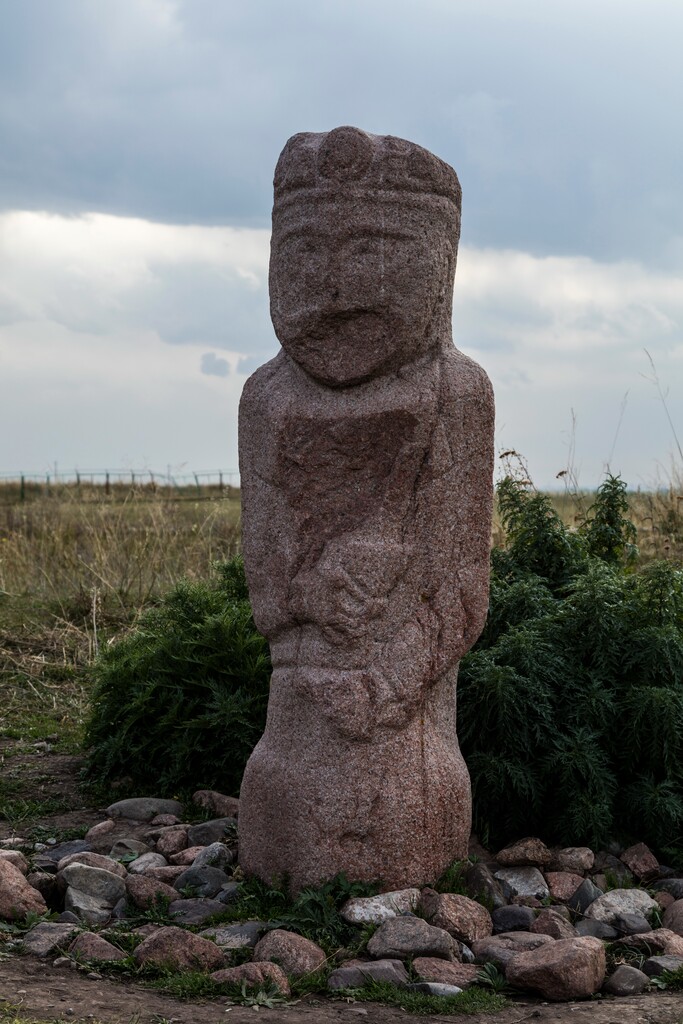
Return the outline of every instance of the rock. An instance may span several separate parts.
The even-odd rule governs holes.
[[[576,933],[581,936],[590,936],[605,940],[612,940],[618,938],[618,933],[615,928],[601,921],[597,921],[589,919],[581,919],[575,925]]]
[[[538,899],[543,899],[549,897],[549,891],[542,873],[535,867],[504,867],[494,872],[494,877],[509,887],[513,895],[534,897]]]
[[[227,796],[212,790],[197,790],[192,797],[192,802],[213,814],[218,818],[237,818],[239,810],[239,799]]]
[[[494,910],[491,916],[492,920],[493,932],[497,934],[499,933],[515,931],[528,931],[535,919],[534,911],[528,907],[511,905],[502,907]]]
[[[602,990],[606,994],[620,997],[640,994],[649,983],[649,978],[645,973],[630,965],[621,964],[604,984]]]
[[[181,823],[180,818],[173,814],[157,814],[151,821],[149,825],[159,827],[168,827],[177,825]]]
[[[552,856],[548,866],[552,872],[565,873],[581,876],[593,868],[595,860],[595,856],[592,850],[586,847],[570,847],[552,851]]]
[[[50,863],[54,865],[54,870],[56,870],[58,862],[75,853],[92,852],[92,847],[89,841],[82,840],[74,840],[59,844],[52,847],[46,847],[41,853],[39,857],[34,859],[34,868],[39,864],[45,864]]]
[[[450,307],[458,230],[460,189],[454,171],[420,146],[342,126],[324,134],[300,133],[288,141],[276,168],[270,272],[273,325],[284,350],[249,378],[242,392],[239,429],[243,551],[254,619],[270,641],[273,663],[267,727],[248,762],[240,790],[240,863],[246,874],[268,879],[287,875],[294,892],[344,871],[349,879],[380,881],[385,889],[399,889],[438,878],[454,857],[466,857],[470,827],[470,784],[454,733],[456,665],[483,627],[488,603],[493,409],[491,388],[483,371],[452,348]]]
[[[588,908],[595,901],[603,895],[603,891],[596,886],[590,879],[585,879],[570,898],[566,902],[569,909],[580,915],[585,914]]]
[[[683,899],[679,899],[671,903],[664,911],[662,919],[662,926],[673,931],[678,935],[683,936]]]
[[[193,868],[208,867],[212,867],[224,870],[234,861],[234,854],[223,843],[215,842],[201,849],[192,862]]]
[[[57,916],[56,923],[74,924],[80,926],[80,922],[77,916],[70,911],[64,911]]]
[[[367,961],[355,961],[344,965],[331,972],[327,982],[328,989],[333,991],[349,988],[362,988],[368,980],[383,982],[402,988],[408,984],[409,976],[402,962],[397,959],[382,959],[371,962]]]
[[[683,968],[683,957],[671,955],[664,955],[649,957],[643,964],[643,971],[650,977],[658,976],[664,973],[677,971]]]
[[[641,842],[630,847],[622,853],[620,859],[629,869],[637,879],[648,879],[657,876],[659,871],[659,863],[656,858],[645,844]]]
[[[540,912],[533,922],[529,930],[534,934],[546,934],[557,940],[576,937],[577,933],[574,927],[558,912],[550,908],[546,908]]]
[[[3,860],[13,864],[22,874],[26,876],[29,870],[29,865],[25,856],[19,850],[4,849],[0,849],[0,860]]]
[[[149,964],[178,971],[187,970],[196,970],[215,971],[224,965],[224,954],[214,943],[202,937],[175,926],[164,926],[148,936],[134,951],[133,956],[138,966]]]
[[[168,863],[165,857],[159,853],[151,852],[143,854],[131,863],[128,870],[131,874],[148,874],[150,870],[159,868],[168,867]]]
[[[403,959],[422,956],[434,956],[449,960],[458,959],[458,947],[451,935],[445,930],[428,924],[420,918],[406,916],[389,919],[379,926],[367,944],[367,951],[374,959]]]
[[[667,909],[676,901],[670,893],[658,890],[654,892],[654,897],[663,911]]]
[[[8,860],[0,860],[0,919],[9,920],[22,920],[28,913],[43,914],[47,912],[47,906],[41,893],[30,885],[24,876],[21,870]]]
[[[619,913],[613,918],[611,924],[621,936],[633,935],[651,931],[651,927],[649,922],[642,914],[636,913]]]
[[[110,851],[109,857],[115,860],[127,859],[132,857],[136,858],[147,853],[152,852],[148,844],[132,838],[122,838],[116,842]]]
[[[264,961],[245,963],[234,967],[224,968],[212,973],[211,977],[214,982],[221,984],[234,984],[245,985],[247,990],[255,988],[275,988],[283,997],[290,997],[291,991],[287,977],[281,967],[271,962]]]
[[[139,821],[151,821],[157,814],[171,814],[175,816],[181,816],[183,812],[182,804],[175,800],[146,797],[124,799],[111,804],[105,811],[110,818],[124,818]]]
[[[70,888],[76,889],[94,899],[101,905],[111,907],[126,893],[126,883],[123,878],[111,871],[76,862],[71,862],[59,874]]]
[[[665,879],[660,879],[657,883],[657,888],[673,895],[675,900],[683,899],[683,878],[670,878]]]
[[[529,989],[552,1001],[565,1001],[588,998],[600,989],[605,979],[606,963],[604,946],[601,941],[592,937],[577,937],[554,941],[535,950],[518,954],[508,962],[505,973],[507,982],[515,987]]]
[[[175,854],[170,855],[169,859],[172,865],[187,867],[193,865],[196,859],[204,850],[210,848],[205,846],[191,846]]]
[[[87,932],[78,936],[69,947],[69,953],[76,959],[82,961],[91,961],[106,962],[125,960],[128,955],[99,935]]]
[[[77,863],[107,871],[125,879],[127,873],[126,869],[123,865],[109,857],[104,856],[91,851],[85,851],[70,854],[60,859],[57,864],[57,869],[58,873],[63,872],[66,867],[73,863]]]
[[[632,873],[622,861],[611,853],[604,851],[600,851],[595,856],[593,870],[594,875],[601,873],[607,875],[612,879],[623,884],[625,886],[633,883],[634,877]]]
[[[262,937],[256,945],[254,951],[254,960],[276,960],[282,967],[287,975],[298,977],[315,971],[322,967],[326,960],[326,955],[322,949],[311,941],[297,934],[279,929],[274,929]]]
[[[68,887],[65,896],[65,909],[72,912],[80,921],[90,925],[97,925],[106,924],[112,916],[113,907],[108,903],[104,903],[95,897],[72,887]]]
[[[539,838],[525,838],[514,843],[499,851],[495,858],[498,864],[505,867],[522,866],[543,866],[548,864],[552,858],[551,852]]]
[[[188,889],[193,890],[193,895],[201,897],[214,897],[220,892],[223,885],[229,882],[229,878],[224,871],[217,868],[207,866],[199,867],[190,866],[175,881],[174,886],[176,890],[181,891]]]
[[[145,872],[145,876],[164,883],[170,886],[173,886],[178,877],[187,869],[180,865],[170,865],[165,867],[150,867]]]
[[[222,817],[191,826],[188,831],[188,845],[193,846],[208,846],[216,842],[221,842],[225,837],[228,830],[236,828],[236,819],[233,817]]]
[[[683,956],[683,938],[667,928],[660,928],[639,934],[631,934],[623,937],[620,941],[622,945],[642,950],[650,955],[657,954]]]
[[[477,941],[472,946],[476,962],[480,964],[491,962],[505,967],[512,958],[520,953],[534,950],[544,945],[555,942],[550,936],[518,931],[491,936]]]
[[[563,871],[546,871],[545,876],[550,895],[553,900],[565,903],[569,901],[584,881],[583,877],[577,874]]]
[[[591,903],[585,911],[585,915],[590,918],[612,924],[618,915],[623,914],[635,913],[645,915],[658,908],[658,904],[645,891],[638,889],[615,889],[600,896]]]
[[[221,887],[221,891],[217,894],[217,898],[222,904],[229,905],[234,903],[239,899],[240,893],[240,884],[235,882],[228,882]]]
[[[207,898],[191,898],[189,899],[177,899],[169,905],[169,916],[180,924],[187,926],[199,926],[205,924],[210,918],[225,912],[225,905],[218,900]]]
[[[449,985],[455,985],[462,989],[470,987],[474,982],[481,968],[473,964],[449,962],[440,958],[428,957],[418,957],[413,960],[412,969],[419,980],[423,982],[432,982]]]
[[[176,900],[178,895],[175,889],[164,883],[146,875],[137,875],[131,874],[126,879],[125,888],[130,901],[137,907],[144,910],[149,909],[165,900],[169,901],[169,907]]]
[[[24,949],[29,953],[42,958],[53,955],[67,949],[70,943],[80,930],[80,924],[49,922],[40,922],[24,935],[23,940]]]
[[[167,829],[166,828],[156,841],[156,851],[167,859],[187,848],[189,844],[188,837],[188,827],[180,825]]]
[[[506,905],[507,903],[500,886],[493,876],[489,868],[485,863],[478,862],[471,865],[467,870],[465,877],[466,884],[471,897],[495,910]]]
[[[376,896],[363,898],[351,898],[342,906],[340,913],[343,919],[349,923],[358,925],[369,924],[379,924],[387,920],[407,911],[413,911],[417,908],[420,898],[420,890],[415,887],[402,890],[383,893]]]
[[[201,933],[204,937],[213,939],[217,945],[224,949],[239,949],[247,947],[254,947],[258,941],[262,932],[267,926],[267,922],[255,920],[243,922],[237,924],[206,929]]]
[[[491,916],[485,907],[464,895],[445,893],[438,893],[426,887],[422,891],[420,899],[420,910],[429,923],[444,930],[457,939],[470,945],[475,940],[491,934],[493,930]]]
[[[116,826],[115,822],[108,818],[107,820],[99,823],[91,827],[85,835],[85,841],[100,840],[109,833],[115,830]]]
[[[441,983],[427,982],[410,983],[407,987],[409,991],[414,991],[423,993],[429,995],[441,997],[449,997],[461,994],[463,990],[458,986]]]

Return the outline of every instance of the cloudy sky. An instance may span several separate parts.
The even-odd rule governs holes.
[[[677,0],[202,0],[0,0],[0,472],[119,468],[182,472],[237,467],[236,411],[245,376],[278,350],[268,316],[267,277],[272,174],[279,152],[290,134],[348,124],[417,141],[456,167],[463,187],[463,227],[454,301],[455,343],[484,365],[497,395],[497,448],[522,451],[539,486],[561,486],[555,475],[570,463],[583,487],[597,484],[607,464],[636,487],[667,481],[677,445],[645,351],[650,354],[678,436],[683,436],[683,139],[681,131],[683,5]]]

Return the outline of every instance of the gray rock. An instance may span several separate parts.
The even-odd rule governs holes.
[[[57,923],[74,924],[80,924],[78,917],[74,913],[70,911],[64,911],[58,915],[57,919]]]
[[[225,884],[229,883],[230,879],[226,873],[220,869],[208,866],[199,867],[191,866],[178,877],[174,884],[174,888],[179,891],[188,888],[192,889],[196,896],[210,898],[217,895]]]
[[[612,940],[618,938],[618,933],[615,928],[601,921],[597,921],[589,919],[585,919],[578,921],[575,925],[575,930],[579,936],[590,936],[598,938],[602,940]]]
[[[124,895],[126,890],[125,881],[119,876],[111,872],[98,868],[74,862],[68,865],[60,874],[68,886],[94,898],[97,902],[110,908]]]
[[[349,923],[357,925],[372,924],[380,924],[407,911],[415,911],[420,899],[420,890],[415,887],[402,890],[382,893],[373,897],[349,899],[342,907],[340,913],[343,919]]]
[[[465,879],[469,894],[473,898],[495,910],[508,904],[500,886],[493,876],[487,865],[482,862],[477,862],[468,869]]]
[[[460,949],[462,962],[465,964],[473,964],[475,961],[475,956],[472,950],[469,946],[464,943],[460,943]]]
[[[213,928],[207,928],[200,933],[203,937],[210,938],[223,949],[237,949],[247,947],[254,947],[269,923],[263,921],[253,920],[232,925]]]
[[[233,862],[234,858],[233,852],[220,842],[214,842],[204,848],[195,858],[191,866],[197,868],[206,866],[221,869],[223,870]]]
[[[429,925],[420,918],[409,916],[402,916],[385,921],[372,936],[367,945],[367,951],[374,959],[400,959],[417,956],[434,956],[449,960],[457,959],[458,944],[446,930]]]
[[[133,838],[122,838],[116,842],[109,852],[109,857],[115,860],[120,860],[123,858],[129,858],[132,854],[138,857],[147,853],[152,852],[148,844]]]
[[[112,915],[112,907],[85,893],[75,888],[67,887],[65,899],[65,909],[72,912],[79,920],[90,925],[106,924]]]
[[[585,879],[583,883],[577,888],[567,903],[568,908],[578,914],[584,914],[590,905],[598,898],[603,895],[603,891],[596,886],[591,879]]]
[[[515,931],[528,931],[535,920],[535,916],[532,909],[524,906],[510,905],[499,908],[493,911],[491,916],[492,918],[494,934]]]
[[[683,878],[665,878],[657,881],[657,889],[670,893],[674,898],[676,900],[683,899]]]
[[[239,883],[232,882],[228,882],[221,887],[221,891],[215,896],[222,904],[229,905],[238,901],[240,888]]]
[[[67,948],[70,943],[80,930],[80,924],[74,915],[75,923],[41,922],[25,934],[23,940],[24,947],[27,952],[39,957],[47,957]]]
[[[620,935],[632,935],[645,933],[652,930],[649,922],[642,914],[634,913],[622,913],[615,915],[611,922],[613,928],[614,927]]]
[[[188,833],[188,846],[203,846],[208,847],[214,843],[219,842],[225,837],[227,828],[234,828],[237,824],[237,819],[232,817],[224,817],[197,824],[189,828]]]
[[[526,932],[516,931],[491,936],[474,942],[472,947],[476,963],[492,962],[503,967],[516,955],[534,950],[545,944],[555,942],[550,936],[543,934],[534,934]]]
[[[207,920],[217,914],[225,912],[225,904],[213,899],[191,898],[189,899],[179,899],[171,903],[169,907],[169,916],[179,925],[191,926],[195,925],[199,926],[205,924]]]
[[[541,872],[537,867],[530,866],[513,867],[501,868],[495,872],[494,877],[508,886],[513,895],[543,899],[549,896],[548,886]]]
[[[619,915],[628,914],[637,914],[646,915],[655,909],[659,909],[658,903],[643,890],[635,888],[631,889],[614,889],[600,896],[589,905],[585,912],[587,917],[614,925],[614,921]]]
[[[602,991],[609,995],[620,996],[639,995],[649,983],[648,975],[634,967],[622,963],[604,984]]]
[[[463,989],[458,986],[435,982],[420,982],[407,985],[408,990],[435,996],[446,997],[455,996],[461,994]]]
[[[408,974],[402,962],[397,959],[383,959],[372,962],[357,962],[336,969],[329,976],[327,986],[331,991],[349,988],[362,988],[368,980],[372,980],[384,982],[403,988],[407,985],[409,978]]]
[[[112,818],[120,817],[140,821],[150,821],[159,814],[170,814],[181,817],[183,810],[182,804],[174,800],[149,797],[140,797],[125,799],[111,804],[106,810],[107,815]]]
[[[671,955],[661,955],[648,958],[643,965],[643,971],[650,977],[657,976],[666,972],[676,971],[683,968],[683,957]]]
[[[42,870],[51,870],[48,866],[53,864],[56,872],[56,867],[59,861],[66,857],[76,853],[91,851],[93,848],[91,844],[85,840],[73,840],[50,847],[46,847],[34,861],[34,868]]]
[[[150,868],[167,866],[168,862],[164,856],[155,852],[144,853],[135,860],[131,862],[128,868],[129,872],[133,874],[144,874]]]

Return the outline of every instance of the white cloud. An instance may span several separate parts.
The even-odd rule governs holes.
[[[34,212],[13,212],[0,217],[0,431],[15,442],[11,452],[6,448],[0,470],[41,470],[56,458],[62,465],[107,467],[124,459],[156,468],[185,461],[195,468],[236,465],[236,409],[246,370],[269,358],[278,348],[268,319],[267,272],[269,237],[266,230],[169,225],[99,214],[70,218]],[[497,395],[499,447],[513,447],[525,453],[538,484],[548,487],[566,463],[575,411],[577,464],[584,484],[595,484],[614,446],[612,466],[634,484],[653,480],[658,460],[666,464],[673,442],[653,385],[643,377],[650,371],[643,349],[651,350],[661,376],[674,397],[683,392],[683,275],[632,262],[602,263],[579,257],[537,257],[524,252],[462,247],[456,277],[454,332],[456,344],[481,362],[492,378]],[[625,392],[630,396],[615,445],[614,438]],[[20,422],[30,423],[30,429],[15,430]]]

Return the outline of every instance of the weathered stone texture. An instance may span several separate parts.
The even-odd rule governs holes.
[[[484,371],[454,348],[451,337],[451,302],[460,217],[460,188],[454,171],[432,154],[405,141],[341,127],[325,135],[301,134],[289,140],[276,169],[270,275],[271,316],[283,350],[246,382],[239,412],[243,547],[255,622],[269,640],[273,664],[267,729],[247,765],[240,796],[240,861],[246,872],[269,879],[287,874],[294,888],[344,872],[352,879],[378,880],[395,889],[433,881],[454,858],[466,856],[471,817],[469,779],[455,733],[455,691],[458,661],[477,638],[486,616],[492,492],[492,394]]]

